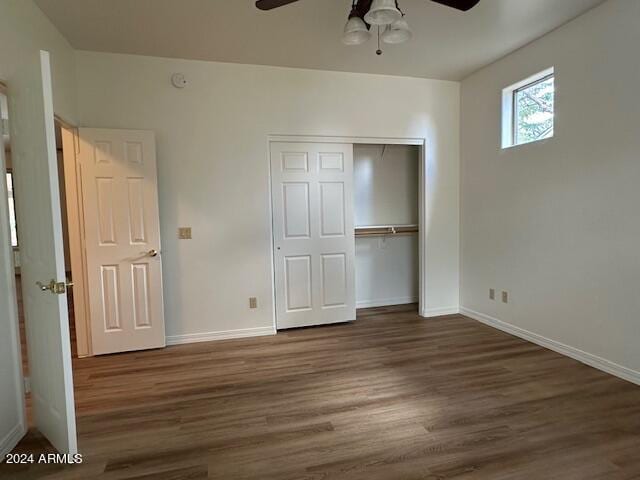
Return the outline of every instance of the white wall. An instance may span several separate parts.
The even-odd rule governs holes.
[[[355,144],[354,149],[354,217],[356,226],[370,226],[390,224],[419,224],[419,147],[406,145],[383,145]]]
[[[32,64],[39,61],[39,51],[43,49],[51,52],[55,110],[58,114],[70,120],[75,119],[75,75],[74,54],[70,46],[31,0],[1,0],[0,7],[0,79],[8,84],[12,152],[29,151],[28,145],[34,140],[29,137],[34,127],[28,123],[23,114],[31,100],[22,80],[23,72]],[[22,382],[20,375],[18,352],[15,348],[16,331],[15,318],[15,300],[13,292],[13,275],[12,255],[8,242],[7,232],[6,201],[0,200],[0,233],[2,242],[0,246],[0,456],[12,447],[24,432],[25,426],[22,422]],[[19,161],[18,155],[14,153],[14,168]],[[0,199],[4,197],[5,188],[0,188]]]
[[[640,187],[640,139],[638,123],[640,112],[640,63],[637,50],[640,43],[640,3],[636,0],[610,0],[552,33],[462,81],[461,268],[461,305],[486,321],[501,320],[504,326],[541,342],[575,356],[640,382],[640,296],[638,290],[640,283]],[[556,67],[556,114],[555,137],[547,141],[504,150],[500,148],[500,111],[501,89],[548,67]],[[488,288],[509,290],[511,299],[508,305],[488,300]]]
[[[1,0],[0,5],[0,73],[0,79],[9,85],[9,106],[12,122],[19,121],[19,112],[12,112],[13,109],[20,109],[14,103],[21,101],[20,94],[20,74],[27,61],[34,59],[39,62],[39,50],[45,50],[50,53],[52,70],[54,107],[56,113],[68,121],[74,121],[76,114],[75,58],[74,52],[67,41],[50,22],[32,0]],[[12,139],[13,148],[16,149],[16,142],[21,141],[13,134]]]
[[[80,122],[83,126],[151,129],[157,133],[160,203],[167,332],[171,342],[178,335],[271,327],[273,323],[269,177],[267,140],[269,134],[389,137],[426,137],[429,166],[428,205],[430,216],[427,251],[428,271],[427,309],[458,307],[459,110],[459,83],[381,76],[179,60],[87,52],[77,52]],[[172,72],[184,72],[189,83],[183,91],[172,88],[169,81]],[[193,241],[178,241],[176,231],[179,226],[193,226]],[[248,297],[258,296],[259,309],[248,310]]]
[[[419,274],[418,253],[419,245],[418,234],[383,237],[372,237],[356,238],[356,257],[355,261],[356,269],[356,304],[358,308],[417,303],[419,298]]]
[[[356,144],[354,148],[354,216],[356,226],[419,224],[419,173],[420,151],[417,146],[397,145],[378,145]],[[419,247],[418,234],[397,236],[356,238],[356,303],[359,308],[417,302],[419,293]]]

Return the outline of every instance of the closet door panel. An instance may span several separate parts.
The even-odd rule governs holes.
[[[343,252],[336,254],[323,254],[321,261],[322,295],[322,308],[332,308],[345,306],[347,299],[347,281],[346,268],[347,270],[346,256]]]
[[[353,215],[353,148],[352,144],[288,143],[275,142],[270,145],[274,240],[276,307],[277,325],[278,329],[351,321],[355,319],[355,245]]]

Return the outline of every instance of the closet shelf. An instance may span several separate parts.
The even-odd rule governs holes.
[[[380,225],[378,226],[359,226],[355,227],[355,236],[358,237],[385,236],[414,234],[419,232],[419,225]]]

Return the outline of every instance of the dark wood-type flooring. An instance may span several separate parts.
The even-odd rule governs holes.
[[[418,317],[413,307],[364,310],[353,324],[281,332],[276,336],[175,346],[160,350],[74,360],[79,444],[85,459],[83,465],[67,467],[39,465],[28,467],[0,465],[0,478],[101,479],[331,480],[546,479],[640,479],[640,388],[547,350],[458,315],[425,320]],[[47,442],[31,432],[15,451],[47,451]]]

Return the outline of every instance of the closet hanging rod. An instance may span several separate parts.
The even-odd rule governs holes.
[[[419,232],[419,225],[381,225],[377,226],[363,226],[355,227],[355,237],[378,236],[399,235],[403,235],[417,233]]]

